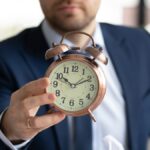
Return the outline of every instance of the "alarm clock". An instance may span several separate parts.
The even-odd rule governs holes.
[[[45,54],[45,59],[47,60],[53,57],[58,58],[51,63],[47,70],[45,75],[49,78],[50,82],[49,86],[45,89],[47,93],[55,93],[57,99],[53,104],[55,109],[63,112],[67,115],[76,116],[80,116],[88,114],[95,122],[96,120],[92,112],[102,101],[104,97],[106,90],[106,83],[104,74],[98,62],[97,61],[106,65],[108,60],[103,53],[101,48],[97,48],[92,36],[84,32],[72,31],[74,32],[69,32],[64,35],[61,40],[59,44],[53,44],[52,48],[48,49]],[[62,41],[68,36],[73,34],[83,34],[89,37],[92,42],[92,46],[84,48],[84,50],[79,47],[70,47]]]

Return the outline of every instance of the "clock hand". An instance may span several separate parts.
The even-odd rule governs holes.
[[[84,78],[82,78],[76,82],[75,85],[82,81]]]
[[[90,82],[91,78],[89,78],[87,79],[82,81],[74,85],[78,85],[81,84],[85,82]]]
[[[75,83],[70,83],[67,78],[62,77],[64,80],[64,82],[62,80],[59,80],[63,82],[63,83],[67,83],[69,84],[71,88],[76,88],[76,84],[77,86],[79,82],[80,82],[85,78],[82,78]]]
[[[68,81],[69,80],[63,77],[61,78],[58,79],[58,80],[63,83],[67,84],[71,86],[71,83]]]
[[[74,84],[70,82],[69,81],[67,78],[62,77],[62,78],[58,80],[60,81],[67,84],[72,88],[76,88],[76,84]]]
[[[63,77],[63,78],[70,86],[70,87],[74,89],[75,87],[76,89],[76,84],[71,83],[67,80],[69,79]]]
[[[68,79],[63,77],[64,81],[70,85],[72,85],[69,81]]]

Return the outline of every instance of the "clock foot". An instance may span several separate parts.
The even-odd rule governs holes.
[[[89,109],[88,108],[89,115],[94,122],[96,122],[96,119],[93,114],[91,110]]]

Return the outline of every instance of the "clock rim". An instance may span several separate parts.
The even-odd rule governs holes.
[[[77,54],[67,54],[69,55],[62,56],[61,59],[57,59],[57,60],[50,64],[45,74],[45,76],[49,78],[49,76],[54,68],[58,65],[64,62],[69,61],[79,61],[83,63],[87,63],[85,64],[90,67],[94,72],[97,78],[98,82],[98,86],[99,90],[98,89],[96,97],[91,104],[84,108],[80,110],[76,111],[67,111],[61,108],[54,103],[52,105],[53,107],[62,112],[66,114],[66,115],[75,116],[80,116],[88,114],[92,111],[96,109],[99,106],[103,99],[105,95],[106,91],[106,82],[104,74],[100,66],[99,67],[95,61],[92,62],[90,58]],[[47,89],[49,88],[47,86],[46,91],[46,93],[49,93]]]

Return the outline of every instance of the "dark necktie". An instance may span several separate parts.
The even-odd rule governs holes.
[[[85,116],[72,118],[74,119],[74,150],[92,150],[92,130],[91,121],[92,121],[90,117],[87,115]]]

